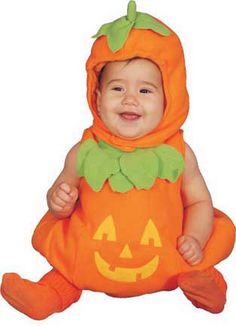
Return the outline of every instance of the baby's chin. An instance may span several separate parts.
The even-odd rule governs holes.
[[[104,124],[109,131],[114,135],[120,138],[127,140],[136,140],[151,133],[157,126],[156,126],[152,128],[136,128],[139,126],[126,126],[128,127],[120,126],[119,120],[117,124],[109,125],[109,127],[105,121],[103,121]]]
[[[151,133],[158,127],[156,125],[155,127],[150,129],[144,130],[133,130],[130,128],[131,129],[118,130],[120,129],[114,130],[110,130],[113,134],[123,139],[128,140],[136,140],[150,134]]]
[[[113,131],[113,135],[114,134],[119,137],[126,140],[135,140],[140,138],[146,135],[148,133],[137,132],[133,132],[130,130],[129,130],[125,132],[123,131]]]

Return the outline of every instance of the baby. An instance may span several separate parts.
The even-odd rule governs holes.
[[[164,109],[165,97],[162,82],[162,77],[160,69],[151,60],[140,58],[135,58],[128,61],[120,61],[107,63],[100,76],[100,84],[97,90],[97,108],[100,118],[108,129],[114,134],[123,138],[136,139],[150,133],[160,122],[164,113]],[[213,225],[213,208],[210,194],[198,167],[196,158],[192,150],[186,143],[185,169],[183,173],[183,180],[181,189],[182,193],[186,219],[184,226],[183,233],[178,239],[177,246],[180,253],[187,262],[192,265],[198,264],[202,259],[203,255],[202,250],[211,234]],[[49,209],[53,215],[59,218],[65,218],[70,216],[74,209],[78,196],[79,177],[76,173],[76,154],[80,144],[76,144],[67,155],[65,166],[62,172],[48,192],[47,199]]]
[[[147,14],[137,13],[134,1],[130,1],[127,17],[103,26],[99,31],[87,64],[88,78],[88,100],[94,119],[93,126],[85,131],[82,140],[73,147],[66,156],[64,168],[48,192],[47,199],[49,210],[37,226],[33,238],[33,246],[48,259],[53,269],[37,282],[27,281],[14,273],[4,274],[1,289],[2,295],[12,306],[34,319],[44,319],[53,313],[62,311],[79,299],[83,288],[101,291],[113,296],[132,296],[180,287],[187,298],[197,307],[215,313],[222,312],[226,299],[226,284],[221,274],[212,266],[229,255],[233,247],[235,232],[232,222],[221,212],[213,208],[210,194],[198,166],[196,158],[190,146],[183,141],[183,134],[180,128],[186,118],[188,110],[188,95],[186,89],[185,70],[182,49],[176,34],[160,22]],[[121,27],[127,30],[123,39],[117,41],[115,30],[121,33]]]

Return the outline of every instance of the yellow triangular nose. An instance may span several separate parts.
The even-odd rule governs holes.
[[[131,251],[128,245],[129,244],[126,244],[123,249],[121,253],[120,254],[120,258],[133,258]]]

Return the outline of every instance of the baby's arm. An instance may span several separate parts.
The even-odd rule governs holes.
[[[64,167],[62,171],[51,187],[47,193],[47,201],[49,210],[52,214],[58,218],[65,218],[71,215],[74,209],[75,204],[78,198],[79,177],[76,173],[76,157],[79,144],[74,145],[68,153],[65,160]]]
[[[184,207],[184,222],[183,235],[178,240],[178,248],[180,253],[187,262],[192,265],[198,264],[203,259],[202,251],[212,232],[213,224],[213,209],[211,197],[198,166],[197,160],[191,148],[186,143],[186,158],[185,156],[186,165],[183,177],[182,188],[181,188]]]

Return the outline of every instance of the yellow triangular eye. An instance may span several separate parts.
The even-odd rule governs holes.
[[[162,245],[160,238],[159,233],[155,225],[151,219],[150,218],[144,230],[144,232],[142,236],[141,241],[140,243],[143,245],[148,245],[150,244],[150,240],[153,240],[153,243],[155,247],[161,247]]]
[[[94,240],[102,240],[104,236],[105,234],[108,241],[116,241],[116,232],[114,223],[112,215],[109,215],[100,225],[95,233],[93,237]]]

